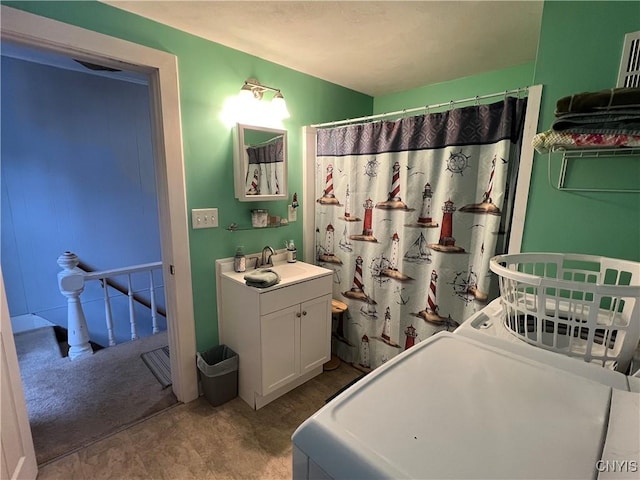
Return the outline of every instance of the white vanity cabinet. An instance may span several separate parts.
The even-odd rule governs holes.
[[[331,309],[332,271],[298,261],[294,278],[282,273],[282,281],[277,285],[264,289],[249,287],[244,284],[243,275],[232,272],[221,273],[218,280],[219,330],[220,342],[229,346],[239,354],[239,396],[253,408],[258,409],[322,372],[323,365],[331,358]]]
[[[331,295],[326,295],[260,317],[261,336],[261,351],[262,377],[261,394],[266,395],[276,391],[302,375],[312,372],[318,367],[322,367],[330,358],[330,344],[328,353],[325,340],[330,319]]]

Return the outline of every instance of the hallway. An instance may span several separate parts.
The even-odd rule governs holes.
[[[177,399],[170,388],[163,388],[140,357],[142,353],[167,345],[167,331],[154,335],[96,351],[93,355],[70,361],[68,357],[62,357],[53,327],[45,327],[19,333],[14,336],[31,429],[38,463],[42,464],[60,456],[90,444],[177,403]]]

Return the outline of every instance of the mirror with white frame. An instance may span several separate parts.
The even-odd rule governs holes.
[[[240,201],[259,201],[287,199],[287,130],[241,124],[237,124],[234,129],[234,161],[235,195]]]

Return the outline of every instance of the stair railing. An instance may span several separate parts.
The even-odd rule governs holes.
[[[66,252],[58,258],[58,263],[63,269],[58,275],[60,292],[68,298],[68,328],[69,358],[73,359],[94,353],[90,345],[87,324],[79,297],[84,289],[85,281],[97,280],[101,282],[104,294],[105,316],[109,342],[109,346],[117,345],[113,328],[113,319],[110,299],[107,286],[110,286],[128,296],[129,308],[129,319],[131,331],[131,340],[138,339],[137,325],[135,313],[135,301],[150,308],[153,334],[159,332],[157,313],[166,316],[165,310],[156,305],[155,287],[153,271],[162,269],[162,262],[155,262],[122,268],[97,271],[84,271],[77,256],[71,252]],[[149,275],[149,302],[133,291],[131,275],[137,273],[147,271]],[[124,287],[116,282],[112,277],[127,275],[127,286]]]

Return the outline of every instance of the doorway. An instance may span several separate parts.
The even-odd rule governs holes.
[[[27,47],[60,53],[85,61],[121,69],[136,71],[148,75],[151,101],[152,130],[155,164],[162,260],[164,266],[165,288],[169,344],[171,351],[172,388],[179,402],[188,402],[198,397],[197,372],[194,366],[195,352],[195,327],[194,322],[183,159],[180,116],[177,65],[176,59],[173,55],[136,44],[10,8],[2,5],[2,20],[1,39]],[[3,297],[0,302],[7,302]]]
[[[67,353],[66,334],[67,302],[55,282],[60,269],[54,260],[67,249],[79,255],[84,270],[119,268],[158,262],[161,258],[154,165],[151,144],[149,97],[147,77],[120,72],[89,69],[70,58],[2,43],[2,211],[2,266],[10,314],[35,314],[54,323],[50,328],[30,329],[20,321],[14,325],[15,342],[38,460],[41,464],[176,403],[176,397],[150,374],[139,355],[168,345],[164,315],[154,317],[160,332],[152,337],[152,310],[133,303],[135,315],[130,318],[128,297],[107,286],[113,328],[109,331],[106,323],[104,289],[97,280],[87,281],[81,299],[93,348],[101,351],[79,363],[60,356]],[[149,301],[149,271],[118,278],[124,285],[131,278],[134,290]],[[156,303],[164,310],[162,267],[154,272]],[[140,340],[131,343],[132,320]],[[111,332],[118,346],[102,350],[111,343]]]

